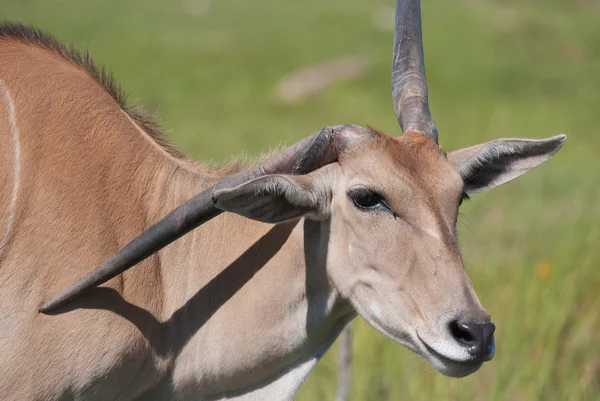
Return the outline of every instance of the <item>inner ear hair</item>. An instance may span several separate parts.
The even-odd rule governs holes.
[[[512,180],[543,163],[554,155],[563,145],[566,139],[564,134],[546,139],[537,140],[531,139],[501,139],[447,153],[447,159],[458,171],[461,175],[465,184],[465,194],[483,192]]]

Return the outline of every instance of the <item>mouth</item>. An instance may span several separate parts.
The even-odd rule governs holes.
[[[417,333],[417,336],[426,352],[421,353],[425,358],[429,360],[430,364],[438,371],[446,376],[459,378],[467,376],[477,371],[482,365],[484,361],[471,359],[461,360],[453,359],[440,353],[427,344]]]

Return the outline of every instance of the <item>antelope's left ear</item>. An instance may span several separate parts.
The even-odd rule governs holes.
[[[527,139],[500,139],[447,153],[447,158],[461,175],[465,184],[465,190],[467,194],[483,192],[512,180],[543,163],[555,154],[565,143],[566,135],[562,134],[551,138],[539,140]]]
[[[311,175],[267,175],[249,181],[234,188],[219,190],[214,193],[212,200],[216,207],[224,211],[232,212],[254,220],[269,223],[278,223],[303,217],[314,218],[322,218],[326,213],[329,200],[323,188]]]

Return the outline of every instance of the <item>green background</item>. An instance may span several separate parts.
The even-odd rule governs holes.
[[[497,357],[469,378],[448,379],[433,371],[425,361],[380,335],[358,318],[355,322],[352,400],[600,400],[600,130],[598,126],[600,103],[600,2],[589,0],[423,0],[423,28],[431,107],[445,150],[503,137],[546,137],[565,132],[569,140],[557,156],[529,174],[489,193],[475,196],[461,208],[459,233],[466,266],[480,299],[497,324]],[[393,0],[174,0],[88,0],[0,0],[3,18],[34,24],[83,49],[88,49],[100,63],[112,70],[133,101],[157,112],[168,136],[185,152],[199,159],[225,160],[242,152],[254,155],[311,134],[325,125],[342,123],[369,124],[391,134],[399,134],[391,101],[390,78],[392,31],[378,26],[393,17]],[[276,99],[275,86],[288,73],[338,56],[364,56],[373,64],[368,72],[359,78],[331,86],[309,98],[287,104]],[[300,392],[299,400],[332,400],[336,384],[335,346],[315,369]]]

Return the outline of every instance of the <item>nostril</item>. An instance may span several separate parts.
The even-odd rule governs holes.
[[[464,345],[469,346],[473,346],[477,344],[477,340],[471,331],[467,326],[462,324],[457,321],[454,321],[449,324],[449,328],[452,335],[456,341]]]
[[[477,323],[461,321],[456,320],[449,323],[448,327],[454,339],[460,344],[468,348],[468,351],[475,360],[482,361],[489,360],[493,358],[495,351],[495,346],[493,334],[495,330],[495,326],[492,322],[482,323]]]

